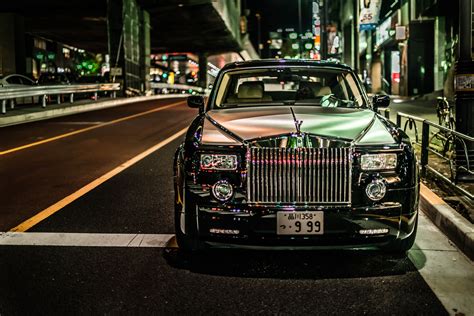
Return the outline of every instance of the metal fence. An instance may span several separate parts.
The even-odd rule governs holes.
[[[99,92],[109,92],[114,99],[116,96],[116,92],[121,89],[119,83],[104,83],[100,84],[82,84],[60,85],[36,86],[14,87],[0,87],[0,97],[2,114],[5,114],[7,110],[7,103],[10,102],[10,108],[13,109],[15,105],[15,100],[20,98],[35,97],[40,97],[41,101],[41,105],[44,109],[47,105],[48,96],[57,96],[57,103],[61,103],[61,96],[69,95],[69,102],[74,103],[74,94],[93,93],[96,101]]]
[[[422,176],[426,176],[429,173],[438,179],[446,183],[456,191],[472,200],[474,199],[473,193],[459,185],[464,180],[459,177],[460,173],[474,179],[474,172],[472,166],[472,158],[469,150],[474,142],[474,137],[462,134],[458,132],[422,118],[400,112],[397,113],[396,123],[403,131],[414,133],[415,140],[414,143],[418,145],[420,149],[420,161]],[[438,162],[435,167],[430,164],[434,159]],[[389,117],[385,111],[385,117]]]
[[[15,88],[3,87],[0,88],[0,96],[1,110],[2,114],[6,114],[8,102],[12,110],[15,106],[15,100],[22,98],[32,98],[39,97],[41,106],[46,109],[49,97],[57,95],[57,104],[61,103],[62,96],[69,96],[69,103],[73,103],[76,94],[92,93],[97,101],[99,92],[108,92],[115,99],[117,91],[121,90],[120,83],[103,83],[101,84],[82,84],[60,85],[36,86],[14,87]],[[154,94],[204,94],[209,93],[209,89],[205,89],[195,86],[179,84],[157,83],[152,83],[151,86]]]

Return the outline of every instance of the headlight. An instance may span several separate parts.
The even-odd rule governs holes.
[[[237,155],[211,154],[201,154],[201,158],[200,160],[202,169],[213,170],[237,170]]]
[[[361,168],[364,170],[378,170],[395,169],[397,164],[397,154],[366,154],[361,156]]]

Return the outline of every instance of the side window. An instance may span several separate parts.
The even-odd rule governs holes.
[[[9,78],[6,81],[10,84],[22,84],[22,82],[20,78],[21,77],[15,76],[13,76]]]
[[[27,78],[21,78],[23,84],[26,85],[32,86],[33,85],[33,81]]]
[[[22,83],[20,84],[27,85],[31,85],[31,82],[27,79],[22,77],[18,77],[20,82]]]

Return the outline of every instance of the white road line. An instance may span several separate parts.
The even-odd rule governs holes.
[[[93,233],[56,233],[34,232],[23,233],[9,232],[4,233],[0,233],[0,246],[55,246],[78,247],[149,247],[153,248],[176,247],[175,239],[173,234],[115,234]]]
[[[450,242],[424,214],[420,213],[418,233],[415,245],[409,252],[408,256],[415,266],[420,274],[450,314],[474,315],[474,264],[455,247]],[[57,233],[23,232],[0,233],[0,246],[56,246],[79,247],[132,247],[173,248],[177,247],[174,235],[170,234],[114,234],[92,233]]]
[[[415,245],[409,252],[408,256],[415,266],[420,274],[451,315],[457,314],[462,315],[474,315],[474,264],[458,250],[438,228],[422,213],[420,213],[418,232]]]

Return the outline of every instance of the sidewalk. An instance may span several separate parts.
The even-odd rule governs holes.
[[[120,106],[137,102],[163,99],[178,98],[184,98],[189,95],[184,94],[171,94],[167,95],[143,96],[138,97],[122,98],[102,98],[96,101],[92,100],[83,100],[72,103],[50,104],[45,108],[42,108],[40,104],[30,105],[16,105],[14,109],[7,110],[6,114],[0,114],[0,128],[6,126],[15,125],[53,118],[63,116],[113,107]]]
[[[468,257],[474,261],[474,225],[472,224],[449,205],[439,196],[422,184],[420,192],[420,210],[427,215],[434,224]],[[436,100],[435,95],[433,98],[425,97],[415,98],[395,96],[391,96],[392,100],[390,107],[390,121],[396,122],[397,113],[401,112],[422,118],[436,123],[438,120],[436,109]],[[415,137],[414,130],[408,130],[407,133],[414,141]],[[416,123],[419,135],[420,138],[422,129],[421,123]]]
[[[421,183],[420,198],[420,204],[419,209],[428,216],[433,223],[471,260],[474,260],[474,225],[457,212],[438,196],[424,185]]]

